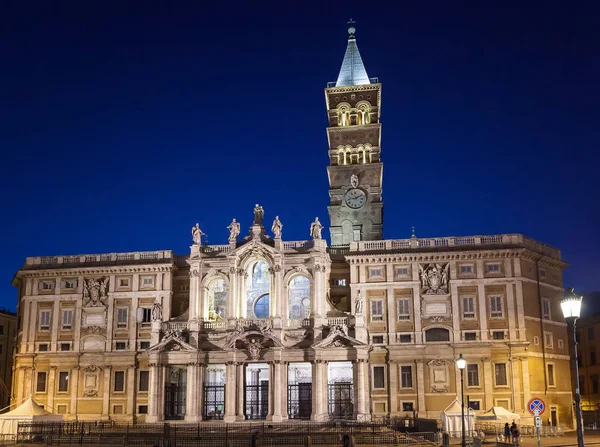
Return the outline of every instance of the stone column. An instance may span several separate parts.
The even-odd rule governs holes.
[[[353,374],[355,405],[355,414],[358,419],[363,418],[370,413],[370,390],[368,386],[368,363],[367,359],[357,359],[353,364]]]
[[[197,422],[200,420],[199,415],[200,404],[199,399],[199,388],[202,388],[202,384],[199,375],[200,366],[195,361],[187,364],[186,405],[186,410],[185,421],[190,422]]]
[[[69,413],[73,414],[77,417],[78,393],[79,370],[79,366],[75,366],[72,371],[69,378],[70,394],[71,401],[70,404],[70,409]]]
[[[56,414],[56,410],[54,407],[54,402],[56,386],[55,387],[56,378],[56,374],[57,366],[50,366],[48,377],[47,392],[47,404],[48,410],[52,413]]]
[[[245,397],[246,387],[245,372],[246,364],[243,362],[237,362],[237,410],[236,419],[241,421],[245,420]],[[255,381],[257,385],[259,381],[257,377]]]
[[[529,371],[528,358],[526,357],[520,357],[521,371],[522,380],[523,386],[523,399],[524,405],[528,405],[527,404],[531,398]]]
[[[494,406],[493,397],[493,379],[492,364],[489,357],[483,357],[482,360],[483,364],[484,378],[484,391],[485,395],[484,400],[484,404],[485,408],[490,408]]]
[[[150,370],[149,377],[149,391],[148,400],[149,410],[148,415],[145,420],[150,423],[153,423],[162,421],[162,416],[164,409],[160,404],[161,398],[164,388],[162,370],[162,366],[157,363],[149,363]]]
[[[388,362],[388,378],[389,406],[388,411],[393,417],[398,411],[398,404],[397,400],[398,390],[398,363]]]
[[[137,389],[136,384],[137,382],[136,378],[137,370],[135,365],[129,365],[127,372],[127,384],[126,388],[127,394],[127,413],[130,413],[132,416],[132,421],[135,422],[136,412],[136,403]]]
[[[478,293],[477,291],[478,298],[477,302],[479,314],[480,332],[480,341],[488,341],[488,322],[487,311],[488,307],[487,303],[487,299],[485,291],[485,285],[481,281],[478,285]],[[478,278],[480,274],[483,275],[483,261],[477,261]]]
[[[327,396],[327,386],[326,369],[327,363],[323,360],[317,359],[312,362],[312,378],[313,382],[312,397],[312,420],[319,421],[323,419],[327,412],[326,406],[325,404]]]
[[[283,393],[283,379],[281,373],[282,369],[282,365],[280,360],[276,360],[271,363],[273,381],[272,392],[271,397],[272,395],[272,407],[273,411],[271,419],[274,422],[281,422],[283,418],[282,415],[282,399],[281,397]]]
[[[226,398],[224,422],[234,422],[236,418],[236,364],[232,361],[228,361],[226,364]]]
[[[106,365],[103,372],[104,376],[103,397],[103,411],[102,418],[105,420],[109,419],[110,411],[110,405],[111,383],[111,371],[112,367],[110,365]]]
[[[425,389],[425,382],[424,361],[421,359],[415,359],[416,367],[417,400],[418,399],[417,407],[420,417],[427,417],[427,411],[425,397],[426,390]]]

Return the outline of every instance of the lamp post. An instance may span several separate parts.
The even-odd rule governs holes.
[[[577,296],[574,292],[574,288],[568,288],[565,296],[563,300],[561,300],[561,308],[565,319],[568,323],[572,323],[574,353],[573,357],[574,361],[575,387],[575,396],[576,418],[577,435],[578,447],[584,447],[584,436],[582,423],[581,400],[578,371],[578,357],[577,348],[576,321],[580,316],[581,312],[582,296]]]
[[[461,424],[462,428],[461,445],[462,447],[466,447],[465,423],[464,394],[464,370],[466,367],[467,362],[460,353],[458,360],[456,358],[456,365],[460,371],[461,381]]]

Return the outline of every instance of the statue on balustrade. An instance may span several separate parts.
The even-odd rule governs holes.
[[[235,242],[240,233],[240,223],[236,221],[235,217],[227,228],[230,232],[229,238],[229,242]]]
[[[272,226],[271,230],[273,234],[275,239],[280,239],[282,234],[282,228],[283,226],[281,221],[280,221],[278,216],[276,216],[276,217],[272,225]]]
[[[200,228],[198,223],[196,223],[196,224],[193,228],[192,226],[192,231],[193,243],[196,245],[200,245],[201,241],[201,238],[204,234]]]
[[[152,321],[162,321],[162,306],[159,302],[155,302],[152,307],[152,312],[151,310],[152,316]]]
[[[262,225],[262,224],[264,217],[264,211],[263,207],[258,205],[259,204],[255,204],[254,213],[254,218],[253,225]]]
[[[357,293],[355,300],[355,315],[362,315],[363,311],[363,301],[360,290]]]
[[[310,234],[313,239],[320,239],[322,238],[321,233],[323,227],[319,221],[318,217],[316,217],[314,222],[311,225],[310,230]]]

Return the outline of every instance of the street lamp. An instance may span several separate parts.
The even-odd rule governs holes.
[[[462,434],[461,443],[462,447],[466,447],[465,424],[464,398],[464,370],[467,364],[466,360],[463,357],[461,353],[458,359],[456,359],[456,365],[460,371],[461,379],[461,416]]]
[[[572,323],[573,333],[574,370],[575,378],[575,397],[576,417],[577,431],[578,447],[584,447],[584,436],[582,423],[581,402],[580,387],[579,387],[577,342],[576,329],[576,321],[580,316],[581,312],[582,296],[577,296],[574,292],[574,288],[568,288],[564,299],[560,302],[562,311],[567,323]]]

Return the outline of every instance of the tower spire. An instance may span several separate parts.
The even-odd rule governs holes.
[[[369,78],[365,68],[356,43],[356,39],[355,35],[356,29],[354,25],[356,22],[351,19],[348,22],[348,34],[349,34],[347,47],[343,62],[336,83],[336,87],[357,85],[370,84]]]

